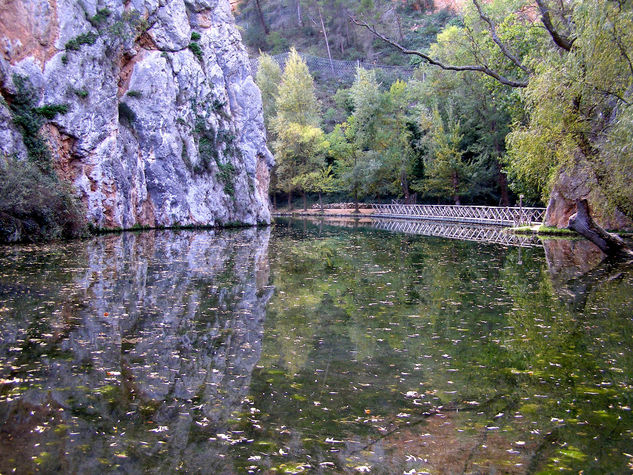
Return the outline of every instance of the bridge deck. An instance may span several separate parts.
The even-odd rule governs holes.
[[[513,226],[542,224],[545,214],[545,208],[523,207],[504,207],[457,205],[416,205],[394,204],[372,204],[372,215],[382,217],[431,220],[501,226]]]

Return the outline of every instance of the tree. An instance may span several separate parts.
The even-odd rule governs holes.
[[[276,107],[279,85],[281,83],[282,73],[279,65],[269,54],[263,53],[258,57],[258,68],[255,81],[261,92],[262,98],[263,112],[266,130],[269,134],[272,130],[271,126],[272,120],[277,114]]]
[[[426,166],[426,177],[417,187],[429,195],[438,197],[451,196],[456,206],[461,204],[461,195],[466,192],[468,185],[469,165],[463,160],[463,153],[459,146],[463,137],[459,123],[454,121],[449,118],[446,124],[440,115],[439,111],[436,107],[433,113],[431,130],[429,137],[432,153]]]
[[[312,183],[304,177],[323,166],[323,160],[320,152],[322,148],[323,134],[322,129],[309,125],[303,125],[291,122],[283,125],[283,127],[277,129],[274,145],[275,150],[277,187],[288,194],[288,207],[292,208],[292,192],[298,189],[303,192],[304,209],[307,209],[306,192],[311,190],[304,185]]]
[[[273,143],[276,161],[276,183],[279,190],[288,193],[288,207],[292,208],[292,194],[296,189],[300,189],[297,177],[308,173],[320,167],[322,159],[319,153],[323,137],[323,131],[318,127],[320,112],[314,89],[314,83],[307,66],[296,51],[292,49],[286,63],[278,90],[275,104],[276,108],[276,116],[271,121],[271,126],[275,136]],[[306,206],[306,190],[302,188],[304,201],[304,209]]]
[[[294,181],[296,185],[300,188],[308,192],[314,192],[318,193],[319,201],[319,205],[321,213],[324,211],[322,199],[322,194],[334,191],[335,189],[335,179],[332,165],[324,165],[319,169],[297,176]]]
[[[313,79],[306,64],[294,48],[292,48],[285,65],[278,91],[276,103],[277,115],[275,121],[279,123],[295,123],[301,125],[311,125],[318,128],[320,121],[320,108],[316,98]]]
[[[426,52],[410,50],[378,32],[374,27],[363,21],[352,20],[404,53],[418,56],[429,64],[450,71],[474,71],[485,75],[506,86],[523,89],[522,97],[525,101],[525,120],[519,122],[510,138],[510,170],[518,179],[530,182],[548,196],[554,184],[560,183],[561,176],[576,175],[576,179],[590,190],[589,195],[601,208],[616,207],[633,219],[633,193],[618,193],[612,184],[625,182],[631,167],[624,165],[632,163],[630,148],[624,150],[622,138],[627,136],[620,124],[627,123],[633,88],[633,64],[629,52],[633,50],[633,5],[632,1],[586,0],[558,3],[536,0],[540,22],[545,29],[539,29],[529,12],[530,3],[525,1],[499,0],[484,8],[478,0],[472,0],[472,7],[465,13],[464,28],[452,27],[454,38],[468,47],[460,51],[461,57],[440,58]],[[624,161],[613,156],[609,145],[617,144],[614,148],[627,154]],[[582,230],[589,226],[570,224],[591,241],[593,237]],[[579,213],[574,223],[578,222],[585,213]]]

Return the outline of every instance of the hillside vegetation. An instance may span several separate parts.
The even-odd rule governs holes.
[[[633,92],[633,1],[617,1],[475,0],[465,3],[461,12],[434,9],[430,2],[330,1],[285,3],[244,0],[239,17],[247,43],[263,52],[256,81],[263,90],[270,142],[277,159],[272,193],[332,193],[356,199],[383,200],[398,198],[409,202],[511,204],[523,193],[526,203],[548,205],[548,225],[565,226],[579,199],[588,199],[592,211],[607,227],[631,227],[633,217],[631,103]],[[358,69],[352,85],[297,77],[311,74],[300,55],[305,53],[375,63],[416,66],[412,76],[394,82],[367,67]],[[295,129],[298,122],[278,109],[292,97],[316,97],[316,107],[310,111],[310,131]],[[299,53],[280,66],[264,52],[277,53],[294,46]],[[315,186],[316,177],[328,184]],[[300,101],[290,107],[302,110]],[[300,92],[287,94],[295,86]]]

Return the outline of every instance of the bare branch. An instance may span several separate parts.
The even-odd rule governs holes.
[[[350,17],[351,21],[357,25],[365,28],[383,41],[393,46],[405,54],[418,56],[428,63],[444,70],[459,71],[473,71],[485,74],[493,78],[502,84],[512,87],[522,88],[528,85],[528,81],[522,81],[506,78],[506,77],[484,65],[467,65],[461,66],[445,64],[435,59],[420,51],[408,49],[380,33],[372,26],[351,16]]]
[[[556,31],[550,17],[549,11],[548,7],[543,0],[535,0],[538,6],[541,13],[541,20],[547,30],[552,38],[555,44],[566,51],[570,51],[575,39],[570,39]]]
[[[501,40],[498,36],[496,31],[496,27],[494,23],[483,11],[478,1],[476,0],[472,0],[474,4],[478,11],[480,17],[484,22],[488,24],[489,31],[494,42],[499,48],[504,55],[517,66],[525,72],[525,73],[530,74],[531,72],[528,68],[524,66],[522,62],[513,54],[512,54],[508,48]]]

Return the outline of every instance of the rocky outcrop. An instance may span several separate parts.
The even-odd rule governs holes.
[[[592,217],[602,226],[608,229],[633,230],[633,222],[619,210],[609,205],[594,175],[593,170],[587,165],[577,164],[570,169],[561,171],[551,191],[544,222],[548,226],[563,228],[567,227],[571,216],[576,212],[576,204],[578,200],[588,199]]]
[[[48,115],[40,132],[50,147],[54,169],[61,178],[71,183],[86,206],[88,221],[98,228],[188,225],[220,225],[232,222],[251,224],[270,222],[267,193],[269,174],[273,159],[266,146],[260,94],[251,76],[249,62],[231,14],[229,0],[133,0],[126,2],[95,0],[10,0],[0,5],[0,92],[0,157],[26,159],[29,151],[20,130],[11,119],[11,103],[21,87],[33,89],[34,107],[61,106],[60,113]]]

